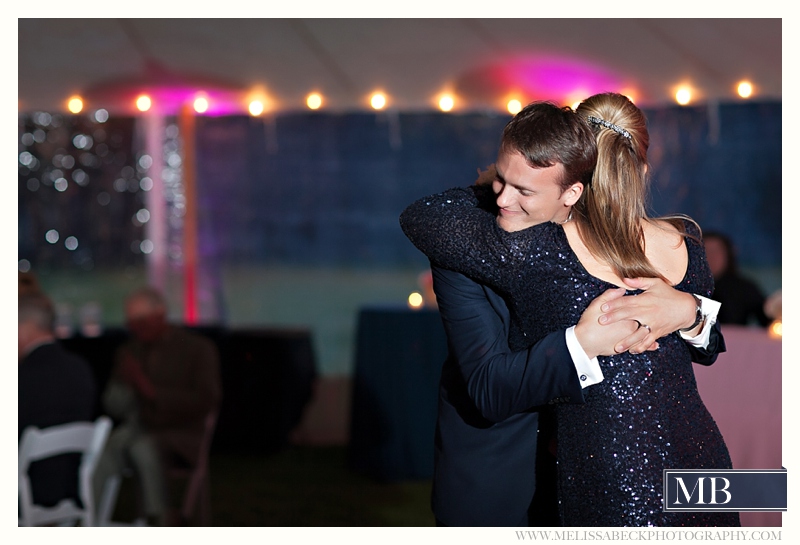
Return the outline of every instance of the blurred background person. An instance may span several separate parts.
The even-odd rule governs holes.
[[[772,293],[766,300],[764,306],[764,312],[770,319],[777,320],[782,320],[782,290],[779,289]]]
[[[218,350],[211,341],[184,328],[167,323],[167,306],[161,292],[147,287],[135,291],[126,298],[124,309],[126,324],[132,337],[117,350],[111,377],[102,397],[103,406],[109,415],[120,423],[113,431],[95,473],[95,493],[99,498],[108,477],[120,474],[127,466],[134,469],[141,487],[144,512],[150,525],[176,525],[182,523],[170,505],[164,474],[165,468],[173,465],[192,467],[196,464],[208,414],[218,409],[221,397],[221,385]]]
[[[20,271],[18,274],[18,296],[33,293],[40,293],[41,289],[37,278],[33,273]]]
[[[715,287],[712,298],[722,304],[718,317],[719,323],[744,325],[755,324],[765,327],[771,322],[764,309],[766,298],[764,294],[757,284],[740,273],[738,266],[736,251],[730,237],[719,232],[710,231],[704,232],[703,237],[708,263],[714,278]]]
[[[55,315],[53,305],[49,297],[35,290],[19,295],[18,303],[18,441],[26,427],[33,426],[43,428],[74,422],[94,420],[96,407],[96,383],[90,366],[84,359],[65,350],[55,338],[54,329]],[[78,470],[81,454],[69,453],[31,463],[29,470],[34,504],[53,507],[65,498],[72,498],[80,505],[78,490]]]

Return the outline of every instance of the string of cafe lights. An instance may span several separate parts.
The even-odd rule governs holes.
[[[675,86],[672,95],[675,102],[680,105],[684,106],[694,103],[699,92],[689,84]],[[458,96],[453,93],[445,92],[436,97],[435,104],[438,109],[443,112],[450,112],[457,111],[457,107],[461,101]],[[369,96],[368,102],[370,107],[376,111],[385,110],[390,104],[391,98],[385,91],[376,91]],[[269,111],[269,100],[262,98],[250,99],[245,110],[252,116],[257,117]],[[311,92],[305,98],[305,106],[310,110],[314,111],[324,109],[326,98],[320,92]],[[755,94],[755,87],[750,81],[742,80],[736,84],[735,90],[736,96],[742,99],[751,99]],[[197,93],[192,103],[192,107],[197,114],[205,114],[209,109],[211,98],[207,96],[202,91]],[[67,100],[67,110],[73,114],[80,114],[85,109],[85,100],[76,94]],[[149,94],[141,94],[135,100],[135,109],[143,113],[149,111],[154,105],[154,100]],[[516,114],[523,107],[523,100],[511,96],[504,104],[505,110],[512,114]],[[629,92],[625,92],[634,102],[636,98]],[[577,103],[571,104],[574,108]]]
[[[35,193],[42,186],[52,187],[56,192],[63,193],[71,186],[86,186],[90,178],[85,169],[102,160],[96,149],[90,154],[91,143],[85,144],[82,139],[91,138],[80,134],[73,137],[79,139],[73,143],[79,153],[73,158],[66,152],[54,155],[52,165],[38,165],[44,158],[38,158],[26,148],[42,139],[50,123],[39,120],[44,116],[51,118],[50,114],[40,113],[33,116],[37,127],[22,136],[23,149],[19,156],[21,173],[27,177],[26,188]],[[180,167],[175,167],[179,144],[176,125],[170,124],[166,131],[164,144],[169,156],[164,175],[171,183],[167,184],[168,218],[170,228],[169,259],[178,264],[181,259],[179,239],[182,226],[183,200]],[[147,192],[152,182],[147,175],[146,161],[148,157],[134,158],[136,176],[120,174],[112,192],[103,191],[96,196],[100,206],[107,206],[115,192]],[[61,242],[70,253],[76,253],[81,245],[75,235],[64,236],[54,227],[45,232],[45,240],[51,245]],[[258,98],[250,98],[242,108],[255,118],[275,109],[263,93]],[[455,93],[441,93],[432,102],[442,112],[458,111],[460,100]],[[681,105],[690,105],[700,93],[689,85],[681,85],[672,90],[675,102]],[[375,112],[387,109],[391,104],[391,96],[384,91],[375,91],[366,101]],[[193,112],[202,115],[209,111],[214,97],[199,91],[191,100]],[[305,97],[305,106],[313,111],[326,109],[326,97],[316,90]],[[144,113],[158,106],[155,97],[142,93],[134,99],[135,110]],[[83,113],[87,105],[82,96],[74,95],[66,101],[67,110],[74,115]],[[130,246],[133,254],[146,254],[152,251],[152,242],[144,238],[136,238]],[[756,93],[753,83],[741,80],[736,86],[736,94],[742,99],[752,98]],[[101,125],[109,119],[111,113],[100,106],[90,114],[91,122]],[[132,224],[140,227],[149,220],[148,210],[143,206],[132,213]],[[510,97],[505,104],[505,109],[513,115],[525,105],[519,98]],[[20,262],[20,270],[26,270],[32,265],[23,258]],[[89,264],[86,257],[77,258],[79,262]],[[637,99],[629,92],[625,92],[633,101]],[[101,149],[105,144],[97,142]],[[576,103],[569,106],[577,107]]]

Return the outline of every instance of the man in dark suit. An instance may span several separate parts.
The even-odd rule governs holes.
[[[508,342],[510,329],[509,311],[500,295],[462,275],[433,266],[432,271],[437,302],[448,340],[448,356],[442,369],[435,443],[435,460],[432,505],[437,524],[451,526],[504,526],[557,525],[555,465],[537,475],[536,465],[543,466],[550,456],[547,441],[536,440],[546,425],[540,418],[543,406],[560,402],[583,403],[582,389],[603,380],[596,356],[626,351],[639,352],[656,347],[652,343],[660,336],[683,328],[695,362],[712,364],[718,352],[724,351],[724,343],[715,322],[718,304],[706,299],[698,300],[655,279],[636,280],[631,287],[646,289],[636,297],[622,297],[624,290],[611,290],[591,303],[576,326],[547,336],[525,351],[511,352]],[[548,220],[562,205],[561,201],[545,202],[540,192],[527,193],[524,171],[500,180],[504,212],[497,221],[505,230],[516,231]],[[522,134],[524,143],[514,142],[511,148],[552,149],[552,141],[568,142],[584,130],[576,115],[545,105],[529,110],[530,118],[517,119],[515,134]],[[563,156],[576,158],[570,165],[551,156],[551,165],[562,165],[564,174],[576,180],[589,180],[596,155],[585,151],[594,144],[593,136],[567,144],[573,149]],[[477,183],[499,183],[494,169],[490,169]],[[553,126],[564,131],[559,140],[553,137]],[[542,490],[542,476],[548,476],[549,489]],[[543,123],[547,130],[524,124]]]
[[[94,377],[88,363],[78,356],[68,352],[56,341],[53,330],[55,317],[51,301],[41,293],[30,293],[19,296],[18,317],[18,438],[28,426],[44,428],[67,423],[94,420],[96,404],[96,386]],[[29,470],[33,500],[38,505],[53,506],[66,497],[78,500],[78,468],[80,461],[80,454],[64,454],[59,456],[31,463]]]

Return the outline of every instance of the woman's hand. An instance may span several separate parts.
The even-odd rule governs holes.
[[[478,170],[479,175],[475,182],[475,185],[482,186],[491,185],[495,180],[497,175],[496,171],[495,164],[492,164],[487,167],[487,170],[482,171]]]
[[[635,320],[642,325],[640,329],[647,332],[639,342],[620,347],[634,353],[640,353],[651,349],[656,340],[677,330],[691,325],[695,320],[696,303],[692,295],[675,289],[659,278],[623,279],[630,289],[642,289],[643,293],[633,296],[610,299],[601,304],[602,313],[599,317],[599,323],[606,325],[613,324],[621,320]]]

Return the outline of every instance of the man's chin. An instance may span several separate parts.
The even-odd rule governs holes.
[[[501,216],[498,216],[497,219],[498,226],[502,229],[508,232],[515,232],[523,229],[527,227],[526,225],[521,222],[517,221],[512,221]]]

